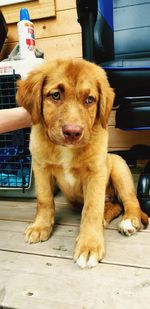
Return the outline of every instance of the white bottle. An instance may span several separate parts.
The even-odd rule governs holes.
[[[20,52],[20,58],[23,59],[28,59],[35,58],[35,41],[34,30],[34,26],[32,22],[30,21],[30,17],[27,9],[26,8],[22,8],[20,11],[20,20],[17,25],[18,29],[19,42]]]

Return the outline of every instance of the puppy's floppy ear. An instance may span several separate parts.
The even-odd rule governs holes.
[[[32,72],[31,72],[25,80],[18,81],[17,84],[18,88],[16,96],[16,100],[19,106],[23,106],[31,115],[31,117],[33,124],[39,123],[41,111],[42,97],[42,90],[45,78],[45,77],[41,70],[36,70]]]
[[[115,96],[114,90],[110,87],[109,82],[108,82],[106,74],[104,74],[102,79],[100,76],[99,83],[99,91],[100,95],[99,106],[98,117],[100,120],[101,124],[103,128],[106,128],[108,121],[110,113],[112,109],[113,104]]]

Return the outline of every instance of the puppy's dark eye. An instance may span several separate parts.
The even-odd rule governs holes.
[[[55,91],[57,92],[51,93],[51,95],[52,99],[56,101],[60,100],[61,98],[61,93],[59,91]]]
[[[85,101],[85,103],[90,105],[91,104],[94,102],[94,97],[90,96],[88,96]]]

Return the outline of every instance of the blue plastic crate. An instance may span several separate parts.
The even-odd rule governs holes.
[[[31,162],[31,156],[29,150],[29,137],[30,131],[29,127],[24,129],[18,130],[8,133],[0,134],[0,197],[3,189],[20,189],[24,192],[30,188],[31,182],[32,171]],[[16,102],[15,98],[16,94],[16,80],[20,79],[20,75],[14,73],[13,75],[4,75],[0,76],[0,109],[12,108],[16,107]]]
[[[31,167],[31,157],[29,151],[29,129],[22,129],[24,130],[20,130],[0,135],[0,187],[3,188],[22,188],[23,190],[30,187]]]

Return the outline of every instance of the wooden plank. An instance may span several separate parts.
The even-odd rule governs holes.
[[[32,222],[34,218],[36,210],[36,200],[31,201],[29,200],[23,200],[25,201],[19,200],[13,201],[1,200],[0,203],[0,219],[2,220],[17,221],[28,222]],[[79,225],[80,221],[80,214],[75,210],[69,206],[64,198],[61,194],[57,196],[55,200],[56,205],[55,220],[56,224],[58,224]]]
[[[35,216],[36,210],[36,200],[34,203],[28,202],[24,202],[20,201],[12,203],[12,202],[7,201],[1,202],[0,200],[0,220],[9,221],[19,221],[27,223],[28,222],[29,223],[33,222]],[[55,224],[57,225],[78,226],[79,226],[81,217],[80,213],[66,204],[59,204],[56,200],[55,219]],[[117,230],[118,229],[118,225],[121,219],[121,215],[119,217],[111,222],[107,227],[107,229],[113,229]],[[142,231],[145,232],[150,232],[150,225],[149,225],[146,230]],[[19,208],[18,206],[17,204],[19,204]]]
[[[81,271],[75,264],[68,260],[28,255],[6,252],[0,252],[0,271],[1,275],[0,286],[1,295],[0,302],[1,306],[25,309],[28,308],[47,309],[51,308],[56,309],[101,309],[116,308],[114,309],[128,308],[139,309],[137,308],[149,309],[150,275],[150,270],[127,267],[123,267],[112,265],[100,265],[94,269],[88,269]]]
[[[48,17],[53,17],[56,15],[55,8],[55,1],[53,0],[35,0],[37,1],[27,2],[25,5],[25,6],[29,11],[30,16],[31,20],[43,18]],[[22,3],[19,4],[15,4],[7,6],[3,6],[1,9],[3,13],[6,20],[7,24],[19,22],[19,14],[20,10],[22,7]]]
[[[43,51],[44,51],[45,59],[54,60],[52,59],[61,58],[69,58],[80,57],[82,56],[81,39],[81,34],[79,33],[80,34],[75,34],[57,37],[53,37],[42,39],[37,39],[36,42],[36,46]],[[9,44],[4,44],[4,46],[1,52],[1,59],[7,58],[9,54],[15,46],[15,43],[11,43]]]
[[[68,35],[60,37],[52,37],[50,38],[37,40],[37,47],[44,51],[45,57],[45,59],[50,59],[52,60],[58,58],[69,58],[80,57],[82,56],[81,41],[81,35],[79,34],[71,34],[73,35]]]
[[[77,21],[77,16],[76,9],[70,9],[72,10],[59,11],[56,18],[49,19],[45,19],[37,20],[34,22],[35,36],[36,39],[42,38],[46,38],[50,37],[59,36],[76,33],[80,33],[81,32],[81,28],[78,22]],[[16,24],[10,24],[8,30],[7,43],[17,42],[18,40],[18,33],[17,29]],[[68,25],[72,25],[69,28]]]
[[[140,144],[150,145],[150,130],[142,131],[135,131],[129,130],[131,131],[126,131],[116,128],[115,127],[115,116],[116,112],[115,110],[111,110],[113,111],[111,112],[108,125],[109,125],[109,149],[128,149],[132,147],[133,145]]]
[[[150,130],[144,131],[124,131],[110,126],[109,129],[109,147],[112,148],[119,148],[117,149],[127,148],[127,149],[133,146],[133,145],[140,144],[150,145]]]
[[[19,252],[38,255],[65,258],[72,259],[75,244],[75,240],[78,234],[79,230],[79,226],[71,226],[55,225],[54,232],[50,239],[46,242],[34,244],[31,245],[24,242],[23,236],[23,232],[27,224],[23,222],[1,221],[0,224],[0,231],[1,235],[0,242],[0,250],[5,251]],[[136,267],[146,268],[150,268],[149,250],[150,234],[149,232],[140,232],[136,234],[131,237],[125,237],[120,234],[115,230],[105,230],[106,254],[105,258],[103,259],[103,263],[113,264],[118,265],[124,265]]]
[[[111,126],[115,126],[115,117],[116,111],[114,110],[112,110],[109,118],[108,125]]]
[[[22,200],[18,199],[14,201],[10,200],[0,200],[0,220],[9,221],[19,221],[27,223],[33,222],[35,216],[36,210],[36,199],[32,200]],[[80,213],[69,205],[68,206],[67,202],[61,192],[55,197],[55,206],[56,204],[55,213],[55,224],[73,226],[79,226],[81,217]],[[117,229],[118,224],[120,220],[120,217],[111,222],[107,228],[113,229]],[[150,227],[147,228],[150,229]]]
[[[76,8],[76,0],[56,0],[56,9],[57,11],[62,10],[66,10],[74,8]]]
[[[3,220],[18,221],[27,222],[31,222],[33,219],[35,215],[36,209],[36,201],[32,202],[24,201],[24,202],[20,200],[16,201],[7,201],[3,200],[5,201],[0,201],[0,219]]]
[[[1,235],[0,244],[0,250],[5,250],[24,253],[41,255],[57,257],[63,257],[71,259],[72,258],[75,241],[78,232],[77,230],[78,228],[62,226],[55,225],[55,232],[48,241],[31,245],[24,242],[24,238],[23,234],[28,223],[21,222],[5,221],[0,221],[0,231]]]

